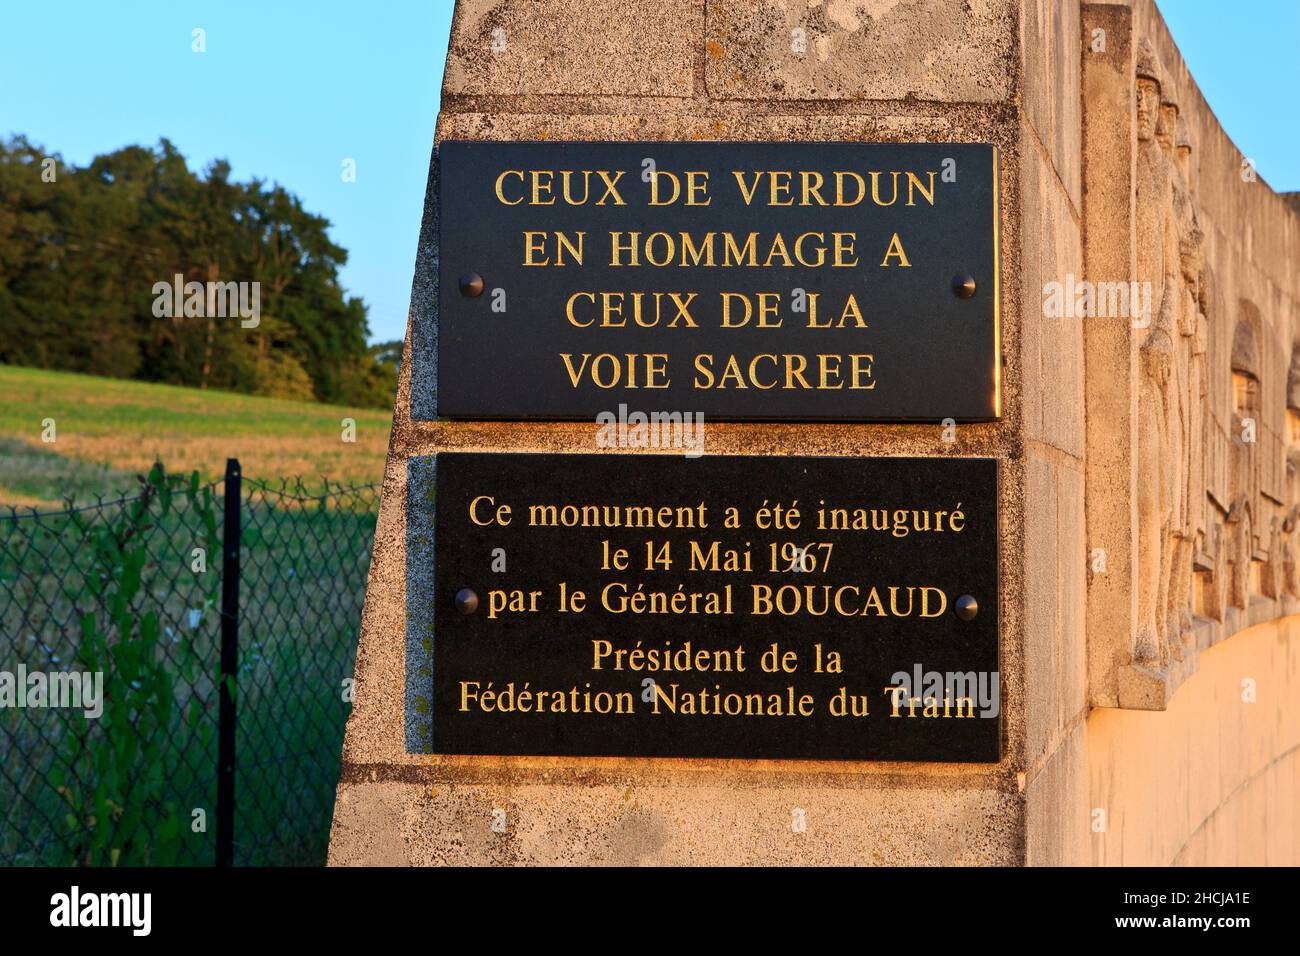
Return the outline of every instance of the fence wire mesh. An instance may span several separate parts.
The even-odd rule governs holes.
[[[221,638],[223,483],[165,475],[156,467],[134,495],[56,511],[3,509],[0,519],[0,865],[211,865],[216,854],[217,736]],[[310,865],[324,862],[350,693],[344,693],[352,673],[379,497],[378,485],[259,481],[244,477],[241,492],[239,666],[235,680],[236,732],[234,862],[239,865]],[[82,708],[56,706],[56,674],[102,674],[102,714],[90,718]]]

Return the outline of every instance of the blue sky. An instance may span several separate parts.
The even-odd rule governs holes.
[[[255,176],[280,183],[299,195],[307,208],[332,220],[332,237],[350,251],[343,284],[369,304],[373,340],[402,338],[453,0],[118,0],[66,0],[56,6],[25,0],[0,0],[0,133],[21,132],[73,163],[84,164],[97,154],[131,143],[153,144],[166,135],[199,169],[215,158],[226,157],[241,180]],[[1270,184],[1277,190],[1300,190],[1300,130],[1293,103],[1300,81],[1294,45],[1300,33],[1300,0],[1163,0],[1158,4],[1219,121]],[[340,175],[344,158],[356,159],[357,182],[344,184]],[[191,30],[206,30],[207,53],[191,52]]]
[[[1155,0],[1198,86],[1227,134],[1273,189],[1280,192],[1300,190],[1300,126],[1296,122],[1295,98],[1300,90],[1300,56],[1295,49],[1300,39],[1300,0]]]
[[[230,160],[235,177],[277,181],[301,197],[306,208],[332,220],[331,237],[350,252],[343,276],[344,287],[369,303],[372,340],[400,339],[404,334],[413,265],[450,25],[452,0],[218,0],[66,0],[56,5],[30,0],[0,0],[0,134],[20,132],[79,166],[105,151],[132,143],[155,144],[161,136],[172,140],[196,169],[221,156]],[[205,29],[207,53],[192,53],[191,30]],[[356,159],[356,183],[342,182],[343,158]]]

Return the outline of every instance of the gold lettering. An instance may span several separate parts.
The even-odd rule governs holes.
[[[707,192],[709,172],[705,171],[688,171],[684,174],[686,178],[686,206],[711,206],[711,197],[704,198],[703,202],[698,201],[697,193],[703,198]]]
[[[889,247],[880,265],[883,267],[889,266],[889,259],[894,256],[898,258],[902,267],[910,267],[910,263],[908,260],[900,240],[898,233],[894,232],[892,236]]]
[[[869,174],[871,178],[871,187],[872,199],[875,204],[881,206],[888,206],[893,204],[897,199],[899,172],[895,171],[890,173],[892,179],[893,191],[890,201],[886,203],[882,201],[879,195],[879,176],[882,174],[874,171]]]
[[[652,176],[650,182],[651,187],[649,205],[654,206],[669,205],[675,203],[680,196],[681,188],[681,183],[674,174],[662,171],[656,171]],[[672,184],[672,197],[665,201],[660,201],[659,190],[659,181],[661,177],[667,177]]]
[[[836,206],[855,206],[863,200],[866,190],[865,180],[858,173],[836,171],[835,175],[836,189]],[[851,178],[857,183],[858,195],[851,201],[846,202],[844,198],[844,181],[846,176]]]
[[[584,323],[578,321],[574,314],[573,307],[575,300],[579,298],[587,298],[594,306],[595,302],[595,297],[594,293],[588,292],[576,292],[571,295],[566,304],[566,317],[570,324],[580,328],[590,327],[596,320],[592,319]]]
[[[820,190],[824,182],[824,177],[820,172],[810,171],[800,171],[803,200],[800,205],[810,205],[809,196],[815,197],[817,205],[826,206],[828,202],[820,195]]]
[[[617,190],[617,184],[626,171],[618,170],[611,181],[607,171],[599,169],[598,174],[601,178],[605,186],[605,192],[597,203],[597,205],[603,205],[610,196],[614,196],[614,205],[627,205]]]
[[[754,178],[752,186],[746,188],[743,172],[733,170],[732,174],[735,178],[739,186],[746,206],[750,206],[757,189],[762,173],[758,171],[754,171]]]
[[[928,190],[923,186],[914,172],[907,172],[908,198],[906,205],[911,206],[915,204],[913,198],[913,187],[922,194],[932,207],[934,204],[935,177],[937,172],[931,171],[927,173],[930,184]]]
[[[517,205],[523,201],[522,195],[513,201],[506,199],[503,193],[503,182],[507,176],[517,176],[522,184],[525,176],[521,170],[506,170],[501,173],[496,180],[495,189],[496,196],[500,202],[506,205]]]
[[[553,172],[549,171],[541,171],[533,170],[532,175],[532,194],[531,205],[552,205],[555,201],[552,191]],[[541,198],[542,194],[550,197],[544,202]]]

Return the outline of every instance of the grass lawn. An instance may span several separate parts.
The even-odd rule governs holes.
[[[380,483],[390,428],[390,412],[247,396],[0,365],[0,503],[56,511],[68,496],[81,505],[140,493],[137,477],[160,459],[171,473],[197,471],[204,481],[221,479],[227,457],[239,457],[244,474],[236,790],[236,862],[243,864],[322,864],[333,804],[343,729],[350,704],[342,698],[343,681],[351,676],[378,501],[378,489],[331,495],[318,502],[279,495],[258,486],[300,476],[319,495],[322,477],[350,486]],[[216,678],[220,668],[219,551],[206,542],[193,509],[179,505],[151,523],[138,613],[155,612],[161,624],[163,656],[173,667],[176,707],[153,767],[167,782],[166,797],[184,821],[181,862],[209,863],[214,849]],[[80,613],[97,605],[88,583],[101,578],[85,536],[68,514],[35,515],[0,508],[0,665],[55,670],[74,664],[82,644]],[[69,725],[85,732],[88,726],[48,707],[0,712],[0,863],[65,863],[82,824],[65,820],[59,772],[96,779],[85,760],[64,764]],[[101,724],[87,730],[95,758],[106,753]],[[187,823],[197,808],[208,812],[208,830],[192,833]],[[201,543],[210,551],[206,569],[195,570],[192,550]],[[121,506],[81,512],[88,521],[103,522]],[[342,441],[343,418],[356,422],[355,443]],[[42,442],[44,419],[54,419],[55,442]]]
[[[343,697],[344,680],[351,677],[378,502],[377,490],[332,495],[319,502],[285,501],[277,495],[253,493],[245,483],[241,539],[235,853],[237,864],[323,865],[349,703]],[[165,799],[187,824],[197,808],[207,812],[209,827],[201,832],[182,827],[179,863],[211,864],[215,847],[217,682],[220,669],[220,545],[206,537],[200,512],[179,495],[165,514],[155,509],[143,533],[132,539],[148,551],[133,615],[157,614],[175,707],[164,731],[136,741],[161,747],[150,767],[166,781]],[[87,534],[71,514],[0,516],[0,668],[56,671],[80,668],[81,613],[95,610],[106,621],[106,612],[91,585],[106,573]],[[0,708],[0,864],[64,865],[80,858],[69,849],[86,841],[82,824],[68,821],[60,793],[65,779],[98,780],[95,760],[112,751],[105,724],[52,708]],[[121,512],[121,505],[87,508],[77,517],[99,529]],[[92,758],[67,758],[70,734],[83,736]],[[222,503],[219,488],[212,498],[215,532],[220,533]],[[204,568],[194,567],[194,546],[205,546],[210,557]],[[159,818],[150,813],[142,824],[151,833]],[[149,863],[134,855],[123,862]]]
[[[265,480],[300,477],[314,481],[322,477],[347,484],[366,484],[381,481],[392,413],[380,409],[343,407],[0,365],[0,504],[47,506],[71,495],[79,500],[134,490],[134,478],[160,459],[172,473],[197,469],[205,480],[221,477],[227,457],[239,457],[245,476]],[[355,420],[355,443],[342,441],[344,418]],[[43,420],[54,419],[55,441],[47,443],[42,440]]]

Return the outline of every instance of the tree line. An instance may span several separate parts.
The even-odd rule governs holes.
[[[393,343],[368,347],[367,307],[360,298],[345,295],[338,278],[348,252],[328,237],[329,220],[306,211],[298,197],[263,180],[233,181],[228,161],[215,160],[200,174],[190,169],[184,156],[165,138],[154,148],[132,145],[95,157],[86,167],[75,167],[18,135],[0,141],[0,363],[351,405],[392,406],[396,374]],[[163,283],[173,287],[179,274],[181,289],[198,282],[206,289],[256,283],[256,321],[159,296]]]

